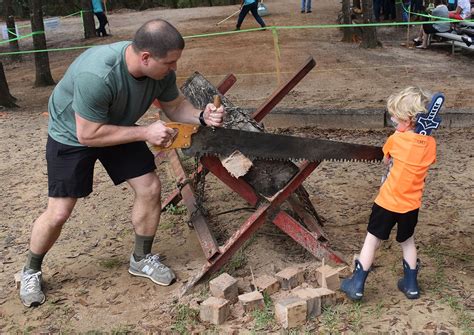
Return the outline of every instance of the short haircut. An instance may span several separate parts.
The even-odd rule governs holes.
[[[166,21],[161,19],[153,19],[143,24],[137,31],[132,42],[132,46],[136,52],[143,51],[150,52],[152,56],[159,58],[164,58],[169,51],[178,50],[183,50],[185,46],[185,43],[183,38],[176,28]]]
[[[409,121],[414,122],[417,114],[427,112],[426,108],[431,99],[432,95],[426,91],[418,87],[407,87],[400,92],[393,94],[388,98],[387,105],[387,109],[390,115],[395,117],[403,121]]]
[[[447,1],[445,0],[434,0],[434,6],[445,5],[447,5]]]

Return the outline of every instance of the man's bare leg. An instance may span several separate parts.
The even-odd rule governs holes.
[[[160,218],[161,210],[161,182],[156,174],[153,172],[142,176],[128,180],[129,185],[133,188],[135,195],[134,205],[132,211],[132,222],[135,232],[135,247],[130,259],[130,266],[129,271],[132,275],[145,277],[150,279],[155,283],[166,286],[171,284],[176,278],[172,270],[162,264],[157,256],[153,256],[151,252],[153,241],[156,233]]]
[[[34,223],[31,235],[30,244],[30,250],[36,254],[44,254],[48,252],[59,236],[64,224],[70,216],[77,201],[77,198],[53,198],[49,197],[48,206],[45,212],[42,213]]]
[[[161,211],[161,183],[156,173],[152,172],[142,176],[128,180],[129,185],[133,188],[135,195],[134,203],[132,211],[132,222],[135,231],[138,235],[147,236],[154,236],[156,232],[159,223]]]
[[[28,307],[41,305],[45,300],[45,296],[42,290],[42,276],[41,267],[43,258],[58,238],[64,224],[70,216],[77,201],[75,198],[53,198],[49,197],[48,206],[45,212],[42,213],[34,223],[30,240],[30,248],[27,262],[22,272],[20,294],[20,298],[23,304]]]

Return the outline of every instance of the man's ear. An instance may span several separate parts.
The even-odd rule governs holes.
[[[149,52],[145,51],[141,53],[141,60],[144,65],[148,65],[149,61],[151,57],[151,54]]]

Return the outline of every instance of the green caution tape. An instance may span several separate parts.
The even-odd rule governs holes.
[[[325,24],[315,25],[293,26],[268,26],[264,28],[256,28],[234,31],[228,31],[184,36],[183,39],[204,38],[236,34],[267,30],[271,30],[277,50],[276,51],[279,56],[280,53],[278,39],[277,30],[315,29],[353,28],[362,27],[377,27],[404,26],[430,24],[444,22],[474,22],[474,20],[459,20],[439,17],[417,13],[411,13],[424,17],[437,19],[435,20],[410,22],[363,23],[361,24]],[[55,51],[66,51],[90,48],[91,46],[81,46],[79,47],[72,47],[38,50],[34,50],[10,52],[0,53],[0,56],[5,55],[22,54]],[[37,31],[30,34],[16,37],[16,38],[0,42],[1,45],[13,41],[31,37],[32,36],[38,34],[44,34],[44,31]],[[401,4],[404,11],[411,14],[409,6],[408,9],[404,6],[402,1],[397,1],[397,4]],[[80,11],[64,16],[64,18],[80,14],[82,16],[84,11]],[[27,27],[26,26],[18,26],[20,27]]]

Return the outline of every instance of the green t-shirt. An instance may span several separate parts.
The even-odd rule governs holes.
[[[131,42],[119,42],[108,45],[93,47],[82,54],[72,63],[62,79],[57,85],[53,91],[48,104],[49,115],[48,134],[55,140],[61,143],[74,146],[81,146],[77,138],[76,132],[75,113],[90,121],[100,123],[125,126],[133,126],[137,121],[148,109],[155,99],[166,102],[176,99],[179,95],[179,91],[176,85],[176,76],[173,71],[160,81],[145,77],[138,80],[129,73],[125,61],[125,49]]]

